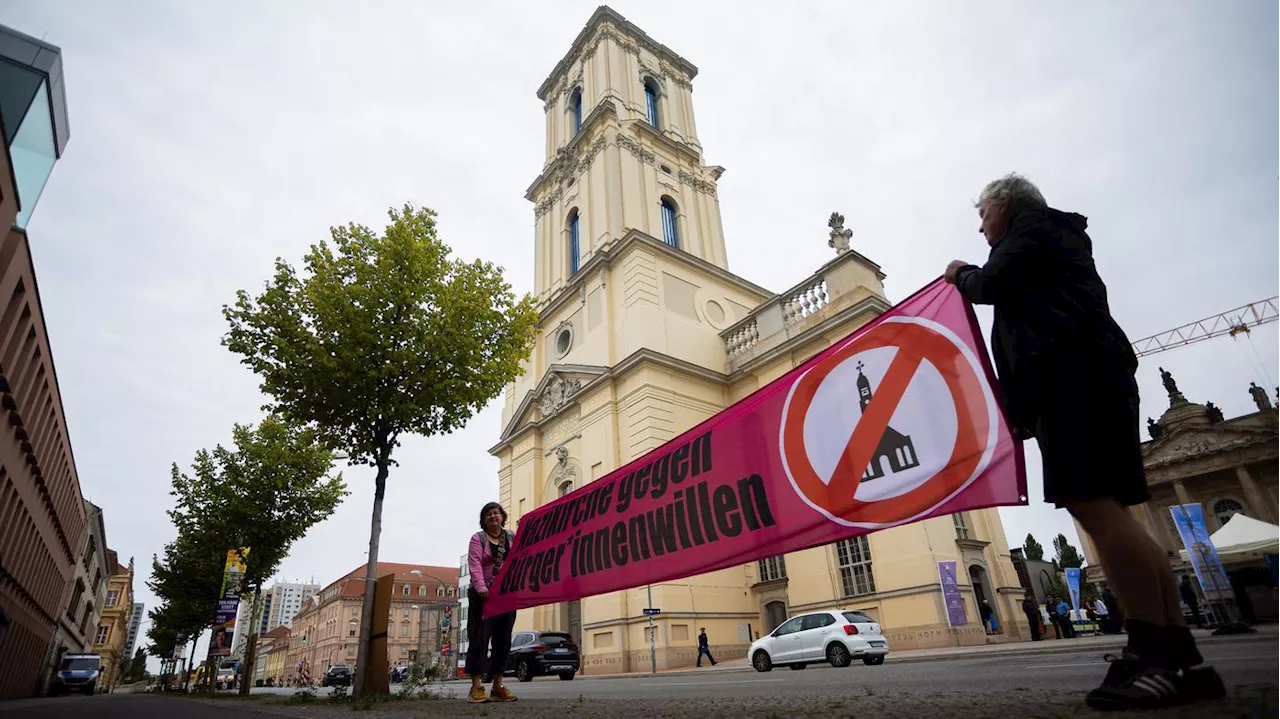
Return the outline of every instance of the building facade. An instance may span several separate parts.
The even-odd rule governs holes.
[[[263,624],[268,632],[278,626],[292,627],[293,619],[301,609],[304,600],[319,593],[320,587],[313,583],[292,582],[288,583],[278,582],[270,589],[270,611],[264,611]]]
[[[61,662],[62,654],[90,651],[106,597],[110,571],[107,564],[105,526],[102,509],[87,501],[83,501],[86,520],[77,548],[78,557],[72,578],[64,592],[63,608],[53,640],[50,644],[42,687],[47,691],[48,683]]]
[[[289,653],[291,638],[291,630],[287,627],[277,627],[274,631],[281,631],[282,635],[273,639],[267,651],[266,671],[265,682],[271,686],[288,686],[296,677],[296,672],[292,671],[286,661]]]
[[[303,661],[311,667],[311,678],[316,681],[330,666],[341,665],[355,668],[359,647],[358,638],[366,583],[362,578],[367,568],[362,565],[321,590],[318,596],[304,598],[301,612],[294,618],[287,663],[291,672]],[[424,606],[440,601],[456,601],[458,592],[458,570],[453,568],[383,562],[377,564],[377,576],[394,575],[387,644],[388,660],[391,666],[403,665],[416,660],[420,653],[425,657],[435,656],[435,649],[440,643],[440,610]]]
[[[290,629],[284,626],[278,626],[260,635],[257,646],[254,667],[254,674],[252,678],[254,685],[265,684],[268,677],[278,676],[271,673],[270,658],[271,654],[278,642],[287,641]]]
[[[134,602],[132,606],[132,610],[129,622],[127,636],[124,648],[124,658],[132,658],[135,652],[138,633],[145,615],[145,603]]]
[[[457,645],[455,665],[459,674],[463,673],[465,669],[465,659],[469,646],[468,636],[466,631],[469,614],[469,606],[468,593],[471,583],[468,556],[464,554],[460,559],[459,568],[458,592],[459,609],[457,613]]]
[[[1211,402],[1200,404],[1187,400],[1170,374],[1167,384],[1169,407],[1158,420],[1148,420],[1149,439],[1142,447],[1147,482],[1152,499],[1129,509],[1166,550],[1176,575],[1191,574],[1193,585],[1199,586],[1192,567],[1179,553],[1184,548],[1170,510],[1179,505],[1202,504],[1208,531],[1213,534],[1237,513],[1275,525],[1280,515],[1280,481],[1276,462],[1280,461],[1280,430],[1276,408],[1266,394],[1255,387],[1240,389],[1251,393],[1257,411],[1229,419]],[[1224,558],[1224,567],[1232,584],[1240,614],[1247,620],[1276,620],[1275,580],[1262,556]],[[1096,548],[1077,524],[1086,561],[1088,582],[1101,585],[1107,579],[1098,562]]]
[[[491,453],[499,459],[500,500],[514,520],[642,455],[772,381],[888,309],[880,266],[847,247],[847,236],[833,217],[829,241],[837,256],[795,287],[777,295],[729,271],[717,187],[725,168],[705,163],[697,131],[691,90],[697,68],[604,6],[594,14],[537,93],[546,114],[546,164],[525,195],[534,205],[535,288],[542,328],[523,376],[506,389],[502,432]],[[656,635],[658,667],[688,665],[696,658],[698,628],[706,627],[716,656],[742,656],[752,640],[772,630],[787,614],[832,607],[863,610],[885,626],[893,646],[904,649],[1004,641],[1027,637],[1020,585],[996,510],[981,510],[944,517],[653,587],[653,606],[661,608]],[[568,631],[578,639],[587,673],[629,671],[649,666],[645,587],[520,612],[517,628]],[[967,627],[950,628],[940,588],[938,561],[957,560],[970,621]],[[991,600],[1003,634],[988,638],[978,619],[977,602]]]
[[[130,558],[128,565],[120,565],[113,551],[108,550],[109,561],[116,569],[110,578],[103,610],[96,631],[92,651],[100,656],[103,680],[98,684],[101,691],[112,692],[120,681],[120,670],[125,657],[125,649],[133,605],[133,588],[134,560]]]
[[[74,583],[86,518],[43,313],[26,228],[51,170],[66,146],[69,134],[60,49],[8,28],[0,26],[0,133],[3,137],[0,172],[0,296],[5,304],[0,325],[0,403],[7,418],[0,444],[0,610],[11,623],[0,632],[0,655],[5,658],[6,671],[0,674],[0,699],[30,696],[43,690],[49,656],[57,656],[63,637],[56,637],[69,600],[66,588]]]

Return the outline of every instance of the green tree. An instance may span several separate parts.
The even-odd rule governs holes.
[[[313,245],[304,258],[304,276],[280,258],[264,292],[255,298],[242,290],[233,305],[222,308],[230,327],[223,343],[260,377],[262,391],[271,398],[268,409],[317,429],[330,447],[345,452],[351,464],[376,467],[365,598],[361,621],[354,694],[363,692],[368,657],[383,500],[394,451],[404,435],[441,435],[460,428],[520,374],[534,342],[539,318],[530,296],[516,297],[497,266],[487,262],[450,259],[450,249],[437,235],[434,211],[407,206],[389,211],[390,222],[381,236],[361,225],[331,228],[331,241]]]
[[[251,616],[256,616],[261,599],[261,586],[274,575],[291,548],[311,527],[329,517],[348,493],[340,475],[326,476],[334,461],[333,454],[319,440],[317,431],[270,415],[256,427],[237,425],[233,428],[234,449],[217,446],[212,451],[200,450],[196,455],[190,476],[173,467],[172,478],[175,507],[170,513],[181,532],[212,547],[220,546],[223,559],[230,548],[248,548],[241,591],[254,598]],[[250,627],[244,663],[246,677],[251,675],[256,657],[257,628]],[[220,563],[214,576],[221,582],[222,567]],[[240,693],[248,693],[249,684],[243,681]]]
[[[1084,562],[1083,558],[1080,553],[1074,546],[1070,544],[1064,534],[1059,534],[1053,541],[1055,552],[1055,557],[1058,567],[1063,569],[1070,568],[1079,568],[1083,566]]]
[[[220,593],[227,546],[217,535],[184,520],[178,537],[165,545],[162,558],[153,556],[152,573],[147,585],[163,603],[149,613],[152,622],[147,635],[152,641],[152,654],[158,656],[169,656],[179,639],[195,638],[212,624],[214,609]]]
[[[129,683],[135,683],[143,680],[147,676],[146,665],[147,654],[145,648],[139,647],[136,651],[134,656],[130,659],[126,667],[121,670],[123,675]]]
[[[1044,548],[1035,538],[1032,534],[1028,533],[1023,546],[1025,557],[1030,560],[1037,561],[1043,561],[1044,557]]]

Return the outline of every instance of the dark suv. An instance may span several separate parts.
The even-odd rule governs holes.
[[[531,631],[517,633],[513,636],[511,652],[506,667],[506,673],[513,673],[522,682],[528,682],[537,676],[555,674],[562,680],[572,680],[580,668],[579,647],[568,633]]]
[[[326,671],[321,680],[321,686],[350,686],[352,677],[351,670],[346,665],[335,665]]]

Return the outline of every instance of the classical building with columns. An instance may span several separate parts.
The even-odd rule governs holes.
[[[840,215],[815,219],[814,240],[834,248],[833,259],[783,293],[774,293],[730,271],[717,194],[725,168],[706,162],[698,135],[692,90],[698,68],[607,7],[597,9],[537,92],[546,114],[546,162],[526,193],[534,212],[535,291],[542,329],[522,377],[506,389],[501,434],[490,452],[499,459],[500,499],[513,519],[604,476],[769,383],[888,309],[880,266],[850,248],[851,234]],[[521,611],[516,628],[568,631],[579,640],[585,674],[649,669],[650,649],[644,607],[660,608],[655,635],[657,666],[663,668],[694,663],[699,629],[706,627],[715,656],[742,656],[751,641],[775,628],[789,614],[831,608],[859,609],[883,624],[895,649],[963,645],[1026,638],[1022,593],[997,511],[984,510],[959,513],[653,587],[651,601],[644,587]],[[955,560],[970,619],[965,626],[949,627],[940,587],[938,561]],[[989,638],[981,627],[977,606],[985,598],[994,606],[1002,632]]]
[[[1241,388],[1251,394],[1257,411],[1227,420],[1213,402],[1199,404],[1187,400],[1171,375],[1162,370],[1170,406],[1158,419],[1148,419],[1149,440],[1143,444],[1144,465],[1152,499],[1131,509],[1166,549],[1176,574],[1192,573],[1192,569],[1179,552],[1184,549],[1169,508],[1198,502],[1203,507],[1208,532],[1216,532],[1238,513],[1274,525],[1278,518],[1278,453],[1280,438],[1275,405],[1259,387]],[[1276,610],[1273,597],[1275,582],[1262,556],[1224,558],[1224,564],[1243,609],[1257,619],[1275,619]],[[1088,568],[1086,577],[1091,584],[1107,580],[1098,564],[1095,548],[1077,524]]]

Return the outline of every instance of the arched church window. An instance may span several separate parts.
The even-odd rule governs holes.
[[[660,92],[656,81],[651,76],[644,80],[647,120],[652,127],[656,128],[660,128],[659,104],[659,96]]]
[[[1235,514],[1243,512],[1244,508],[1242,504],[1234,499],[1224,498],[1216,501],[1211,508],[1219,526],[1225,525]]]
[[[673,247],[679,248],[679,240],[677,222],[678,213],[675,203],[671,198],[664,196],[661,201],[663,239],[665,243]]]
[[[570,270],[570,275],[576,274],[580,267],[579,216],[578,210],[575,208],[570,211],[568,219],[568,235]]]
[[[575,88],[571,94],[569,100],[570,116],[573,135],[577,133],[581,130],[582,122],[582,93],[581,88]]]

